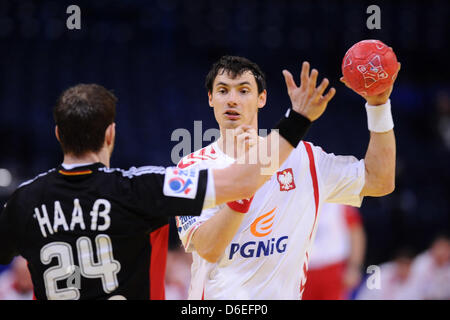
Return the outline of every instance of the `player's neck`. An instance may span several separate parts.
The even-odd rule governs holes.
[[[105,166],[109,167],[110,165],[110,157],[105,149],[104,148],[99,152],[97,153],[91,152],[84,154],[81,156],[75,156],[72,154],[64,154],[64,159],[63,163],[68,165],[75,164],[97,163],[99,162],[104,164]]]

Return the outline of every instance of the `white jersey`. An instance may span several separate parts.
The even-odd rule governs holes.
[[[221,209],[224,205],[204,210],[199,217],[176,217],[179,235],[186,251],[193,253],[193,263],[191,269],[191,283],[189,299],[300,299],[306,282],[306,275],[310,247],[314,237],[321,205],[325,201],[360,206],[362,201],[360,193],[364,184],[365,169],[363,160],[358,161],[354,156],[338,156],[326,153],[320,148],[304,141],[294,150],[276,173],[255,194],[249,210],[246,214],[238,231],[217,263],[210,263],[198,255],[190,241],[197,228]],[[178,165],[183,168],[193,165],[203,168],[222,168],[228,166],[235,161],[220,150],[216,142],[182,159]]]

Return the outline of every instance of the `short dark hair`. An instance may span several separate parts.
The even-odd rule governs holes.
[[[251,61],[246,58],[237,56],[222,56],[212,67],[206,77],[205,86],[208,92],[212,92],[213,86],[214,81],[219,72],[227,72],[233,79],[237,76],[239,76],[246,71],[250,71],[254,76],[258,87],[258,93],[264,92],[262,91],[266,89],[266,84],[265,75],[257,64]]]
[[[58,129],[60,141],[64,154],[72,154],[76,156],[81,156],[88,152],[98,152],[102,147],[104,142],[106,128],[115,121],[117,99],[114,94],[98,84],[79,84],[64,91],[57,101],[53,111],[54,119]]]

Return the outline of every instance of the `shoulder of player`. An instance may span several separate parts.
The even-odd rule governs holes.
[[[316,165],[320,165],[325,160],[326,162],[341,163],[347,164],[353,163],[356,161],[361,161],[353,155],[343,155],[335,154],[334,152],[326,151],[321,147],[313,144],[313,143],[305,141],[301,141],[303,142],[299,143],[303,146],[300,148],[301,152],[312,155],[314,158]],[[297,149],[301,146],[299,145]]]
[[[294,150],[293,150],[288,158],[280,169],[280,170],[286,167],[302,168],[310,171],[312,163],[316,168],[321,166],[322,160],[327,153],[319,146],[314,145],[312,142],[302,140]]]
[[[296,149],[298,150],[302,158],[309,158],[309,159],[313,158],[315,162],[319,161],[323,156],[328,155],[329,155],[329,153],[324,150],[321,146],[314,145],[312,142],[308,141],[301,141],[297,147]]]
[[[148,174],[159,174],[164,175],[166,171],[166,168],[161,166],[144,166],[140,167],[131,167],[127,170],[119,168],[112,168],[102,167],[98,169],[100,173],[108,174],[112,174],[119,175],[122,177],[131,179],[132,178]]]
[[[218,158],[218,156],[217,152],[212,144],[209,145],[190,154],[182,158],[179,162],[177,166],[181,169],[187,168],[208,160],[214,160]]]
[[[320,151],[325,152],[322,147],[318,146],[313,143],[309,141],[302,140],[297,147],[297,149],[301,149],[302,150],[307,151],[308,148],[310,148],[314,151]]]
[[[35,186],[44,181],[44,178],[48,178],[52,173],[56,172],[56,167],[45,172],[39,174],[33,178],[26,181],[20,184],[17,188],[17,190],[23,190],[28,188],[32,186]]]
[[[310,158],[317,158],[320,154],[323,151],[321,147],[316,146],[312,143],[308,141],[301,141],[297,146],[291,153],[286,161],[283,166],[288,165],[292,165],[299,164],[299,161],[303,161],[303,160],[307,161],[308,163]]]
[[[7,203],[12,203],[21,204],[26,203],[27,199],[36,195],[37,190],[41,190],[42,184],[46,182],[46,178],[50,177],[52,173],[56,172],[56,167],[45,172],[39,174],[33,178],[25,181],[19,185],[13,193],[9,197]]]

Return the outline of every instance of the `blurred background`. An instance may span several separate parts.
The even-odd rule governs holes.
[[[260,128],[270,129],[290,104],[281,72],[284,67],[299,77],[301,62],[307,60],[319,70],[320,76],[329,78],[337,93],[323,117],[311,128],[306,139],[334,154],[351,154],[363,159],[369,138],[363,99],[340,83],[342,57],[350,46],[363,39],[379,39],[393,48],[403,66],[391,97],[397,142],[397,180],[395,193],[381,198],[366,198],[360,210],[367,241],[363,266],[378,265],[394,258],[400,249],[407,248],[415,255],[427,250],[438,234],[448,235],[450,223],[450,85],[448,60],[450,45],[450,3],[446,1],[302,1],[243,0],[229,1],[199,0],[56,1],[0,0],[0,204],[4,202],[20,183],[59,164],[63,156],[55,138],[52,109],[60,92],[78,83],[98,83],[113,91],[118,96],[116,146],[111,163],[114,168],[147,165],[174,165],[170,158],[171,150],[179,141],[171,141],[171,133],[179,127],[193,132],[194,121],[202,121],[203,132],[216,126],[212,110],[208,105],[204,79],[212,63],[225,54],[244,56],[257,63],[266,72],[268,88],[268,103],[259,115]],[[369,30],[366,26],[367,6],[377,4],[381,10],[381,30]],[[77,4],[81,10],[81,30],[68,30],[66,7]],[[178,237],[172,227],[171,248],[179,247]]]

